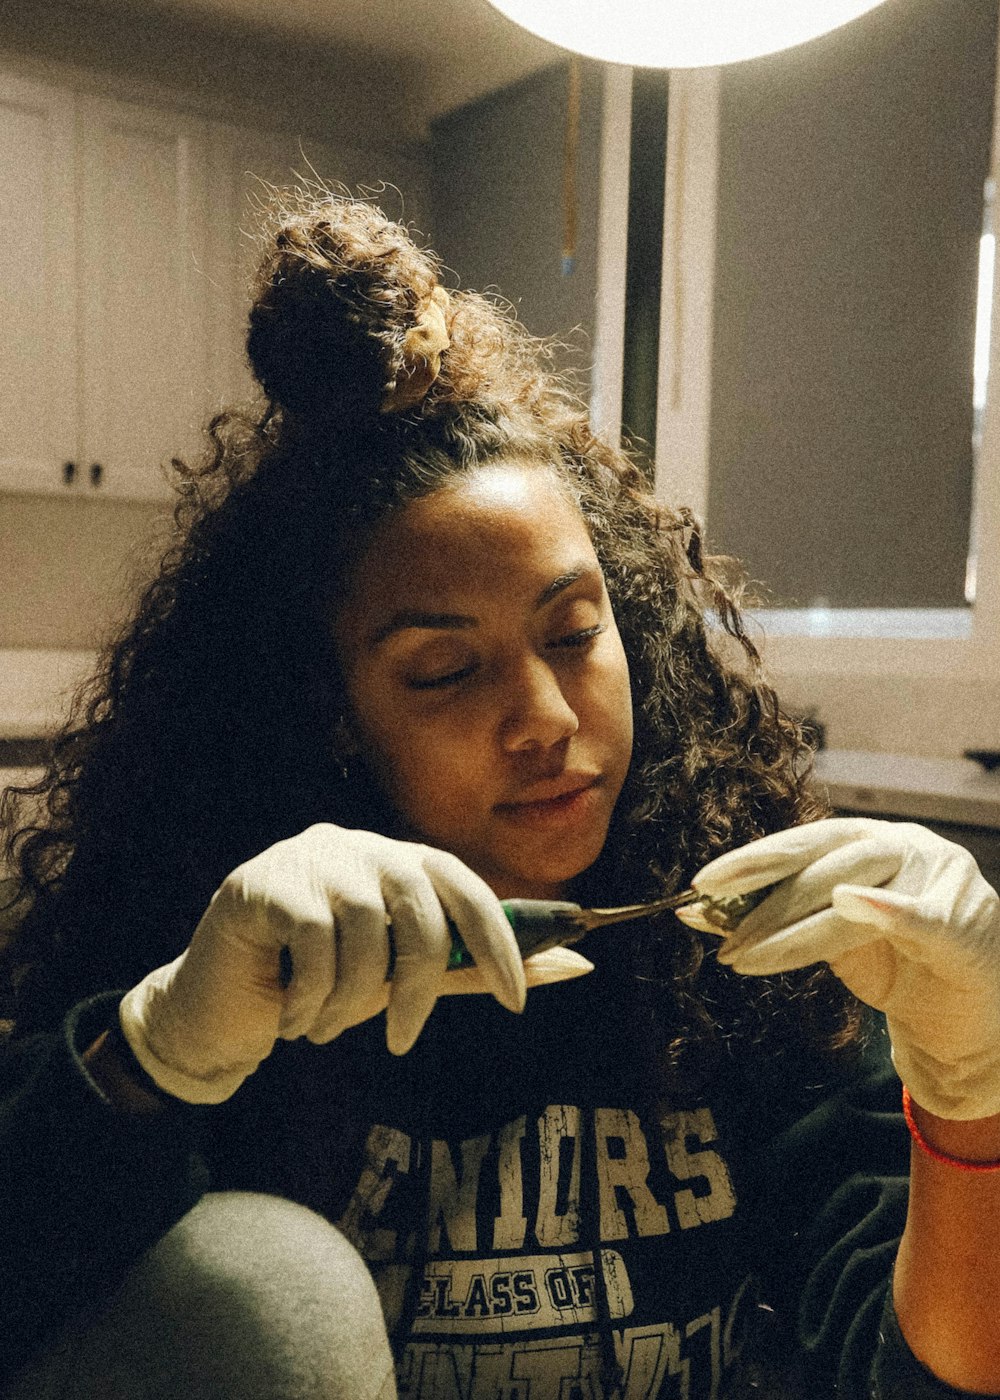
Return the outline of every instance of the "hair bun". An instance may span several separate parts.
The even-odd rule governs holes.
[[[418,249],[404,228],[364,201],[330,197],[299,212],[279,212],[257,276],[246,348],[253,372],[270,400],[305,426],[323,429],[365,415],[408,408],[420,400],[434,380],[448,338],[445,323],[447,295],[438,285],[438,266],[433,256]]]

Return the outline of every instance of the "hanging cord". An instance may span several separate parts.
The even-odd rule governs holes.
[[[574,55],[570,58],[568,71],[566,117],[564,130],[563,163],[563,241],[561,267],[564,278],[573,275],[575,269],[577,236],[577,184],[576,179],[579,142],[581,75],[580,56]]]

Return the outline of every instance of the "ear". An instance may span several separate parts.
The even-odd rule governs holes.
[[[331,747],[336,758],[342,762],[358,755],[361,750],[361,743],[353,722],[347,715],[342,713],[335,720],[331,734]]]

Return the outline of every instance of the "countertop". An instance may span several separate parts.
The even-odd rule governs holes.
[[[48,650],[0,649],[0,739],[36,738],[52,732],[60,726],[66,714],[70,698],[79,683],[91,674],[97,662],[96,652],[81,650]]]
[[[858,812],[882,813],[924,821],[937,821],[1000,830],[1000,770],[986,772],[977,762],[963,758],[934,758],[860,751],[823,749],[816,757],[815,772],[818,783],[834,806]]]

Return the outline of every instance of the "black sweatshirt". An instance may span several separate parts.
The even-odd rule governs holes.
[[[859,1069],[823,1083],[799,1066],[727,1054],[701,1088],[658,1099],[647,1090],[628,1024],[609,1018],[601,978],[532,990],[525,1015],[516,1018],[487,997],[443,998],[409,1056],[389,1056],[381,1017],[322,1047],[283,1043],[229,1102],[212,1109],[176,1105],[150,1117],[128,1115],[110,1105],[85,1070],[80,1054],[116,1016],[116,992],[74,1007],[60,1031],[9,1042],[0,1056],[0,1377],[11,1375],[61,1325],[119,1283],[140,1255],[210,1189],[264,1190],[297,1200],[337,1222],[370,1262],[397,1351],[400,1396],[407,1400],[479,1400],[507,1393],[535,1397],[606,1394],[703,1400],[758,1394],[816,1400],[942,1400],[962,1394],[938,1382],[913,1358],[898,1331],[889,1299],[891,1270],[905,1215],[909,1143],[882,1033]]]

